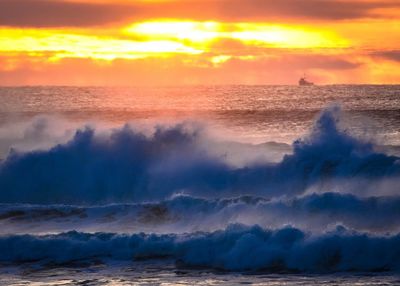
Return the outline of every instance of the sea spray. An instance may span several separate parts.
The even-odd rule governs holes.
[[[336,188],[337,182],[349,180],[360,182],[359,189],[367,189],[371,182],[380,182],[398,179],[400,172],[399,158],[375,151],[374,146],[352,136],[336,126],[341,114],[339,108],[328,108],[322,112],[310,134],[304,138],[293,142],[293,153],[285,155],[280,162],[259,162],[239,167],[229,164],[224,157],[208,151],[213,147],[198,143],[203,140],[201,132],[182,124],[171,127],[157,127],[154,133],[150,135],[143,134],[127,125],[120,129],[114,129],[106,135],[98,136],[95,129],[88,127],[77,130],[74,137],[66,143],[57,145],[47,150],[24,152],[12,151],[0,165],[0,203],[58,204],[80,204],[85,205],[111,203],[129,203],[161,200],[180,192],[200,197],[215,198],[227,196],[254,195],[268,198],[300,195],[312,188],[317,191],[328,191]]]

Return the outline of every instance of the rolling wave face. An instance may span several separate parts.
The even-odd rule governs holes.
[[[287,155],[278,163],[266,162],[237,167],[227,163],[223,156],[217,156],[202,144],[201,132],[184,124],[169,128],[158,127],[153,135],[147,136],[127,126],[121,129],[115,129],[108,135],[96,135],[95,130],[89,128],[78,130],[71,141],[58,145],[46,151],[34,151],[26,153],[11,152],[7,158],[0,164],[0,203],[60,204],[93,204],[148,201],[165,199],[177,192],[203,197],[239,196],[245,194],[267,197],[292,196],[302,194],[311,188],[324,189],[334,188],[339,181],[356,181],[358,189],[371,189],[371,181],[380,183],[384,180],[397,179],[400,172],[399,158],[375,152],[373,145],[361,141],[340,130],[337,126],[339,110],[334,107],[322,113],[310,135],[304,139],[296,141],[293,145],[293,153]]]
[[[318,236],[313,236],[294,228],[286,228],[275,230],[268,230],[257,227],[246,227],[239,225],[230,225],[227,229],[209,233],[199,233],[183,235],[148,235],[144,234],[124,235],[119,235],[108,233],[86,234],[88,233],[70,232],[56,235],[36,236],[29,235],[0,237],[0,263],[7,265],[37,262],[43,266],[66,265],[73,265],[77,263],[108,263],[114,261],[171,260],[175,262],[178,267],[200,268],[208,268],[231,271],[314,272],[361,271],[398,271],[400,266],[400,235],[380,237],[350,232],[343,228],[339,228],[333,232]]]

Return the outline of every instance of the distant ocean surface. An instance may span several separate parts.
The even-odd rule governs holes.
[[[400,85],[264,86],[239,86],[146,87],[0,87],[0,285],[274,285],[400,285]]]

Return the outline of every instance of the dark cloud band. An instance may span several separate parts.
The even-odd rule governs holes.
[[[283,21],[298,20],[323,20],[321,21],[352,19],[377,16],[374,9],[400,7],[400,2],[386,1],[362,2],[355,0],[351,1],[331,0],[283,0],[277,1],[255,0],[203,0],[179,1],[175,0],[166,2],[158,3],[131,2],[130,4],[110,4],[67,2],[60,0],[0,0],[0,25],[5,26],[38,27],[78,27],[110,24],[114,22],[133,21],[158,18],[181,18],[199,20],[244,21],[274,21],[279,20]]]
[[[396,62],[400,62],[400,50],[392,50],[388,51],[382,51],[374,53],[374,57],[375,56],[389,60],[396,61]]]
[[[91,4],[85,3],[77,3],[47,0],[0,0],[0,25],[7,26],[34,27],[72,27],[91,26],[108,24],[130,16],[134,15],[135,11],[124,6],[118,5]]]

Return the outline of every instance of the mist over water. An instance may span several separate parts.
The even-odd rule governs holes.
[[[147,269],[148,264],[161,270],[170,267],[177,271],[196,269],[234,273],[289,273],[384,272],[397,273],[400,269],[400,198],[399,193],[400,177],[399,86],[335,86],[304,88],[290,87],[238,87],[208,87],[143,89],[79,88],[0,88],[0,96],[7,104],[0,112],[0,269],[6,269],[18,267],[48,269],[70,266],[76,267],[102,265],[106,268],[121,264]],[[66,95],[71,97],[64,105]]]

